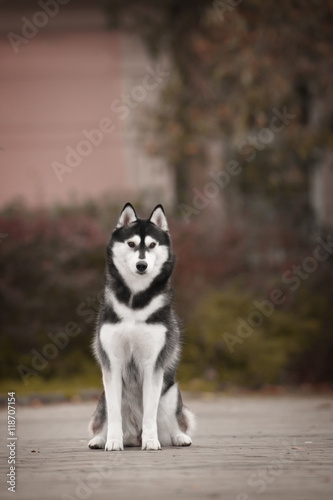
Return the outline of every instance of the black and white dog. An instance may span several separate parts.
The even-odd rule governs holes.
[[[172,307],[173,294],[171,280],[175,259],[171,246],[166,217],[162,205],[155,207],[149,219],[138,219],[132,204],[126,203],[108,244],[104,300],[100,310],[98,324],[94,342],[94,350],[102,371],[104,389],[90,424],[93,436],[89,443],[89,448],[104,448],[108,450],[122,450],[124,446],[141,446],[143,450],[160,450],[162,446],[189,446],[192,442],[189,436],[194,426],[194,416],[183,404],[181,394],[175,379],[181,348],[181,335],[177,318]]]

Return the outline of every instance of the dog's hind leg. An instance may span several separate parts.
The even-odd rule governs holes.
[[[161,445],[168,446],[188,446],[192,444],[192,441],[189,435],[193,432],[195,425],[195,419],[193,414],[183,405],[180,391],[177,384],[175,382],[161,398],[160,401],[157,421],[158,427],[158,433]]]
[[[92,439],[89,442],[88,447],[94,449],[105,448],[107,433],[107,423],[106,406],[105,395],[104,390],[98,402],[97,407],[94,413],[89,425],[89,429],[93,435]]]

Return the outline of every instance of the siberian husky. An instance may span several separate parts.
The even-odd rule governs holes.
[[[90,424],[93,436],[89,443],[89,448],[104,448],[108,450],[123,450],[124,446],[141,446],[143,450],[160,450],[162,446],[189,446],[192,442],[190,436],[194,426],[194,416],[183,404],[181,394],[175,379],[175,375],[181,351],[181,334],[177,318],[172,307],[172,287],[171,280],[175,259],[172,250],[166,217],[162,205],[156,206],[149,219],[138,219],[133,206],[128,202],[124,207],[108,244],[104,299],[100,309],[98,323],[94,341],[94,352],[102,370],[104,390],[100,398]]]

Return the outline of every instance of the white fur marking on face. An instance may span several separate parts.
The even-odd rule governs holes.
[[[146,236],[145,239],[145,246],[148,247],[152,243],[156,243],[154,244],[158,245],[158,242],[153,238],[149,236]]]
[[[136,235],[135,235],[124,242],[126,243],[126,244],[131,241],[135,243],[136,247],[137,246],[140,244],[141,240],[140,236]]]
[[[127,244],[125,245],[120,242],[115,242],[112,250],[114,263],[125,282],[132,292],[136,293],[145,289],[148,288],[152,281],[160,272],[164,263],[168,260],[169,253],[168,248],[164,245],[160,245],[156,247],[156,251],[146,252],[145,259],[148,266],[146,272],[140,275],[137,273],[136,264],[140,259],[138,250],[134,251]]]

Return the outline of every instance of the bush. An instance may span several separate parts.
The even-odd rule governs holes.
[[[309,289],[302,289],[293,298],[293,302],[283,309],[276,307],[270,316],[264,317],[253,304],[255,297],[234,287],[223,291],[210,291],[197,308],[186,330],[186,338],[180,370],[181,379],[188,382],[194,379],[202,379],[209,383],[209,388],[222,389],[231,385],[238,385],[254,388],[267,384],[293,384],[303,382],[312,382],[333,381],[333,369],[328,370],[328,359],[323,363],[323,353],[333,350],[333,340],[325,326],[326,321],[333,321],[333,315],[325,295],[313,295]],[[264,299],[257,297],[259,303]]]
[[[1,325],[2,336],[0,343],[2,358],[0,365],[0,377],[19,378],[17,367],[21,363],[30,368],[33,356],[31,350],[35,348],[40,354],[45,345],[51,342],[48,334],[63,332],[68,322],[76,322],[80,330],[80,334],[70,339],[67,347],[63,350],[41,370],[40,375],[44,378],[49,378],[57,374],[81,373],[84,368],[87,357],[91,357],[90,346],[96,313],[98,306],[96,299],[98,291],[102,288],[105,263],[105,246],[108,236],[90,213],[50,212],[30,212],[16,209],[2,215],[0,219],[1,232],[9,235],[0,245],[0,270],[1,274],[0,289]],[[77,308],[83,303],[86,309],[93,309],[94,317],[80,315]]]
[[[263,300],[281,279],[281,275],[291,260],[273,266],[268,259],[266,231],[262,230],[262,239],[253,244],[253,228],[238,230],[231,224],[219,233],[208,229],[199,219],[185,226],[178,221],[171,221],[171,232],[178,260],[175,274],[176,304],[180,317],[185,320],[185,341],[183,355],[179,370],[179,380],[188,387],[198,386],[216,390],[234,384],[252,387],[268,384],[333,382],[333,338],[332,333],[333,273],[329,262],[323,262],[309,279],[302,282],[296,293],[285,290],[286,302],[244,338],[238,335],[240,317],[247,324],[249,316],[254,309],[253,299]],[[66,348],[62,349],[38,373],[43,380],[89,376],[98,380],[99,369],[92,356],[91,343],[102,288],[105,263],[105,247],[119,211],[119,207],[99,207],[90,205],[79,208],[31,212],[21,209],[9,209],[0,216],[1,233],[9,234],[0,244],[0,289],[1,325],[0,350],[1,354],[0,377],[20,380],[18,364],[32,368],[32,360],[35,352],[42,354],[46,345],[51,343],[49,335],[63,332],[68,324],[74,323],[79,331],[78,335],[70,337]],[[293,252],[292,238],[284,238]],[[309,250],[304,249],[304,255],[309,255]]]

